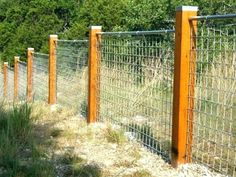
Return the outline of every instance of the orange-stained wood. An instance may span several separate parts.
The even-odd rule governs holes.
[[[195,82],[196,76],[195,77],[196,69],[196,44],[197,26],[197,22],[195,19],[194,21],[190,21],[191,35],[191,47],[189,69],[190,74],[189,75],[189,89],[188,116],[188,127],[187,144],[186,148],[187,154],[187,162],[192,162],[192,148],[193,130],[193,120],[194,116],[193,112],[194,106],[195,86]]]
[[[32,48],[28,48],[27,51],[27,101],[32,101],[32,96],[33,84],[32,86],[33,82],[33,57],[34,49]]]
[[[57,35],[50,35],[49,40],[49,88],[48,103],[51,105],[56,104],[56,49],[58,37]]]
[[[188,120],[189,96],[189,89],[190,61],[191,39],[191,27],[189,17],[197,15],[197,7],[188,7],[184,6],[177,9],[176,16],[175,39],[175,43],[174,78],[174,84],[173,107],[173,111],[172,142],[172,164],[175,168],[180,164],[187,163],[186,153],[192,148],[188,148],[192,145],[188,143],[188,147],[187,146]],[[190,89],[193,91],[194,86]]]
[[[18,99],[18,93],[19,89],[18,91],[19,87],[18,89],[19,83],[19,57],[14,57],[14,101],[17,101]]]
[[[99,63],[98,50],[98,41],[100,40],[100,36],[96,34],[99,32],[101,32],[101,26],[91,26],[90,30],[89,45],[89,80],[88,87],[89,85],[88,96],[88,113],[87,122],[90,123],[96,122],[97,117],[96,112],[97,108],[98,110],[99,101],[99,97],[98,78],[98,70],[100,62]]]
[[[7,98],[8,92],[7,87],[8,89],[8,62],[4,62],[3,69],[4,84],[3,86],[4,88],[4,93],[3,94],[5,98]]]

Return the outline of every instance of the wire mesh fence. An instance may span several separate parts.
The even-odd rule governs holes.
[[[174,67],[181,71],[180,66],[174,66],[174,30],[161,30],[159,31],[124,32],[103,32],[97,33],[98,42],[97,49],[98,66],[97,71],[97,108],[96,112],[98,121],[112,123],[123,129],[126,135],[131,139],[137,140],[150,150],[161,155],[165,160],[170,161],[172,130],[173,85]],[[231,14],[230,18],[224,19],[225,16],[211,16],[189,19],[198,21],[197,33],[191,33],[191,39],[192,43],[191,50],[186,49],[190,54],[188,106],[188,133],[183,137],[188,139],[186,160],[191,159],[195,162],[202,163],[218,171],[231,176],[236,176],[236,57],[236,14]],[[56,89],[57,103],[74,111],[82,117],[87,117],[88,77],[88,40],[57,40],[56,53]],[[49,54],[33,53],[33,99],[46,102],[49,94],[48,82],[49,74]],[[27,66],[25,62],[19,61],[19,96],[20,100],[26,99],[27,75]],[[13,100],[14,92],[14,71],[9,66],[7,72],[8,76],[7,93],[8,100]],[[0,92],[3,93],[3,76],[0,72]],[[181,61],[188,57],[182,56]]]
[[[19,95],[18,96],[19,100],[24,101],[26,98],[27,81],[27,64],[25,62],[21,61],[19,61],[18,80],[19,85],[18,86]]]
[[[174,55],[173,53],[174,39],[174,34],[171,30],[165,33],[160,32],[140,34],[134,33],[102,33],[97,35],[101,38],[98,48],[99,65],[98,72],[98,83],[99,93],[99,107],[97,110],[97,116],[100,121],[110,122],[121,126],[129,138],[138,140],[146,147],[152,151],[162,155],[164,159],[169,160],[171,136],[172,116],[172,99]]]
[[[7,100],[12,101],[13,101],[14,97],[14,69],[10,67],[8,67],[7,72]]]
[[[56,53],[57,57],[57,103],[71,108],[83,117],[87,117],[87,98],[88,90],[87,92],[88,86],[88,40],[58,40],[57,43]]]
[[[231,176],[236,176],[236,96],[236,18],[227,20],[227,19],[218,20],[220,19],[203,20],[198,22],[198,30],[197,34],[191,34],[192,41],[196,40],[196,46],[191,52],[192,57],[190,63],[196,67],[190,67],[190,78],[189,87],[194,88],[194,96],[189,96],[189,100],[194,103],[193,109],[188,110],[193,113],[193,120],[189,120],[189,124],[193,124],[192,154],[188,154],[188,156],[192,156],[193,161],[202,163],[209,166],[215,170]],[[191,136],[191,132],[189,132],[189,139]],[[193,95],[190,92],[189,95]]]
[[[33,56],[33,77],[33,100],[38,101],[42,101],[47,102],[48,96],[48,64],[49,56],[48,54],[38,53],[34,53]]]

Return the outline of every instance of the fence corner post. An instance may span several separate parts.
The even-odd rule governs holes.
[[[49,105],[53,105],[56,104],[56,49],[58,37],[57,35],[50,35],[49,38],[49,79],[48,102]]]
[[[189,78],[190,70],[189,72],[190,64],[191,38],[191,27],[189,17],[195,16],[197,15],[198,7],[194,6],[180,6],[176,8],[176,13],[175,36],[175,48],[174,71],[174,89],[173,100],[172,133],[172,137],[171,158],[171,162],[172,166],[176,167],[180,164],[189,162],[186,155],[189,147],[186,146],[193,146],[190,144],[187,145],[188,123],[189,86]]]
[[[98,39],[97,33],[100,32],[101,32],[102,27],[100,26],[92,26],[90,27],[89,38],[89,69],[88,74],[89,74],[88,93],[88,113],[87,122],[90,123],[96,122],[97,118],[96,113],[96,111],[98,107],[98,99],[99,89],[97,83],[98,74],[99,60],[97,53],[98,51],[98,46],[97,48],[99,37]]]
[[[3,78],[4,78],[3,80],[4,84],[3,82],[4,86],[3,84],[4,92],[3,94],[5,98],[7,98],[8,94],[8,62],[4,62],[3,67]]]
[[[17,101],[18,100],[18,96],[19,86],[18,88],[19,84],[19,63],[20,57],[15,56],[14,59],[14,101]]]
[[[27,101],[30,101],[28,102],[32,101],[32,97],[33,83],[33,58],[34,48],[28,48],[27,51]]]

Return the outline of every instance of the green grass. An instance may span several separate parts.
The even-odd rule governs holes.
[[[7,106],[0,105],[0,167],[0,177],[36,177],[42,177],[46,176],[48,177],[55,176],[54,171],[52,165],[44,154],[41,148],[38,147],[34,140],[33,133],[33,125],[34,117],[31,116],[32,111],[31,106],[25,103],[21,105]]]
[[[126,140],[126,138],[124,134],[124,131],[122,130],[116,130],[112,129],[112,127],[110,126],[106,129],[105,136],[108,142],[113,143],[119,144],[123,144]]]

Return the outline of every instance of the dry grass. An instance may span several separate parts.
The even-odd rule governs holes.
[[[221,171],[226,174],[235,174],[235,151],[233,145],[236,144],[236,138],[234,135],[236,132],[236,122],[235,115],[236,111],[234,107],[236,103],[236,83],[235,62],[233,55],[235,56],[236,54],[232,54],[227,57],[215,58],[206,68],[201,74],[196,84],[196,91],[195,95],[196,99],[195,109],[194,132],[193,157],[199,162],[209,165],[216,170]]]
[[[37,132],[36,136],[41,145],[41,148],[47,151],[47,155],[53,162],[57,176],[61,177],[76,176],[109,177],[118,177],[116,176],[125,177],[145,177],[145,175],[151,177],[177,176],[179,172],[172,168],[162,160],[162,158],[149,152],[134,141],[133,142],[120,140],[124,138],[123,131],[120,131],[119,127],[108,124],[98,123],[87,125],[86,120],[75,116],[68,109],[58,109],[57,111],[51,112],[47,106],[37,104],[33,108],[33,114],[37,115],[41,114],[41,119],[38,119],[35,125],[35,129]],[[112,136],[111,140],[108,139]]]
[[[126,138],[124,134],[124,131],[120,129],[116,130],[114,130],[111,126],[112,125],[108,126],[108,127],[105,132],[105,136],[108,142],[119,144],[119,145],[124,143],[126,140]]]

